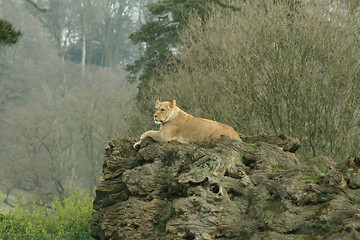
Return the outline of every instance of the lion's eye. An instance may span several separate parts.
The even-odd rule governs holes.
[[[166,110],[162,108],[161,111],[164,112]]]

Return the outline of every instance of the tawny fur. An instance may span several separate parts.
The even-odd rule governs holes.
[[[206,119],[195,117],[185,112],[176,106],[176,100],[163,102],[156,100],[156,110],[154,114],[154,122],[161,125],[159,131],[152,130],[148,131],[141,135],[140,140],[134,144],[134,148],[137,148],[146,137],[150,137],[154,140],[160,142],[165,142],[175,140],[181,143],[186,143],[206,141],[224,136],[228,136],[229,138],[241,141],[241,140],[238,134],[232,127],[218,122]]]

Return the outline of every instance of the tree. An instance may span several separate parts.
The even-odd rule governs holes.
[[[0,20],[0,44],[6,45],[9,44],[9,45],[14,44],[18,41],[22,34],[21,31],[17,30],[13,28],[12,24],[5,20],[1,19]],[[49,9],[41,8],[35,3],[35,2],[31,0],[27,0],[28,4],[29,3],[38,10],[41,11],[46,11]]]
[[[128,37],[129,34],[136,29],[137,25],[134,13],[139,6],[139,1],[121,0],[113,0],[111,1],[104,1],[101,6],[102,18],[101,24],[92,32],[92,36],[96,41],[91,46],[91,62],[100,66],[115,67],[126,64],[134,59],[138,54],[135,46],[132,45]]]
[[[36,200],[48,201],[55,195],[63,197],[65,193],[66,185],[71,177],[74,163],[65,159],[64,154],[71,145],[71,140],[69,134],[62,129],[61,122],[58,121],[55,113],[50,110],[38,105],[29,104],[17,110],[15,114],[8,116],[5,124],[9,130],[4,131],[5,143],[7,147],[8,156],[4,162],[4,169],[11,173],[4,183],[10,188],[15,188],[22,191],[36,193]]]
[[[145,97],[149,99],[179,99],[178,103],[186,110],[196,115],[220,121],[233,126],[242,134],[256,134],[266,132],[273,134],[283,133],[299,138],[303,146],[301,151],[306,157],[324,155],[334,156],[339,160],[344,160],[349,156],[358,154],[360,122],[359,112],[360,78],[359,56],[358,19],[344,12],[346,8],[337,9],[312,2],[300,4],[294,10],[282,2],[260,1],[244,5],[243,10],[239,12],[231,12],[217,8],[208,18],[209,24],[202,26],[198,24],[196,14],[191,20],[187,28],[180,35],[182,49],[173,58],[169,64],[173,64],[175,71],[158,65],[162,80],[160,85],[155,77],[149,82]],[[154,105],[150,100],[148,106]]]
[[[30,95],[35,96],[39,96],[39,92],[42,92],[41,81],[48,79],[47,84],[58,84],[58,74],[61,69],[58,65],[58,61],[57,54],[51,41],[40,34],[42,27],[40,22],[30,14],[26,12],[22,5],[14,1],[4,1],[1,5],[1,11],[5,12],[4,16],[12,23],[20,28],[23,35],[21,44],[16,44],[8,48],[2,48],[0,52],[0,77],[0,110],[4,110],[12,104],[19,103]],[[50,70],[52,73],[52,78],[47,77]]]
[[[134,107],[132,98],[135,94],[134,87],[127,83],[118,81],[119,75],[124,75],[120,72],[113,72],[109,69],[105,70],[93,71],[87,71],[86,79],[90,80],[91,84],[86,86],[86,88],[74,88],[70,91],[65,103],[67,107],[64,113],[68,116],[65,122],[67,130],[71,135],[73,144],[71,150],[75,163],[74,172],[81,182],[80,184],[85,188],[91,190],[98,184],[99,176],[101,175],[102,165],[103,148],[106,141],[113,137],[118,136],[126,135],[128,131],[128,124],[125,119],[134,115]]]
[[[157,69],[159,65],[166,66],[173,53],[179,49],[180,45],[178,33],[186,26],[190,16],[193,14],[197,15],[199,24],[204,25],[205,24],[212,5],[218,5],[224,8],[235,10],[240,9],[234,5],[231,5],[236,1],[204,0],[163,0],[156,3],[150,4],[148,6],[150,13],[153,17],[153,20],[145,24],[138,30],[130,35],[130,39],[136,44],[141,44],[144,48],[143,55],[132,64],[127,66],[127,69],[131,75],[130,75],[129,79],[133,81],[137,78],[137,75],[141,72],[139,88],[138,99],[143,99],[145,96],[144,92],[147,90],[149,79],[159,74]]]
[[[0,157],[1,161],[0,176],[0,189],[5,195],[4,201],[11,205],[15,196],[20,194],[31,200],[41,200],[46,203],[55,195],[61,197],[67,196],[66,188],[71,182],[92,192],[101,175],[103,148],[105,142],[112,137],[126,135],[128,130],[128,123],[124,120],[125,116],[131,117],[134,112],[133,99],[136,88],[126,81],[124,72],[118,69],[85,65],[75,64],[67,59],[68,41],[73,41],[81,43],[81,27],[66,19],[71,17],[65,1],[60,2],[51,1],[50,11],[40,13],[32,7],[25,9],[23,2],[12,0],[0,3],[0,12],[24,33],[20,44],[16,44],[9,48],[2,48],[0,52]],[[80,14],[80,10],[84,16],[93,16],[89,12],[99,10],[91,5],[86,8],[75,11],[75,7],[81,8],[79,1],[75,1],[72,15]],[[92,30],[96,28],[89,23],[86,29],[86,39],[93,39]],[[53,27],[53,32],[49,34],[50,28],[44,27],[45,22]],[[95,23],[101,22],[98,17],[94,17]],[[65,19],[55,18],[65,14]],[[53,18],[44,18],[53,13]],[[36,12],[37,18],[30,13]],[[90,55],[89,48],[86,55]]]
[[[20,31],[15,29],[12,25],[12,24],[5,20],[1,19],[0,20],[0,44],[4,45],[8,45],[15,44],[18,40],[22,34],[21,33]]]
[[[133,1],[125,0],[78,1],[62,0],[55,0],[48,3],[51,10],[45,13],[32,10],[34,14],[40,18],[49,31],[51,35],[56,42],[59,50],[59,53],[64,59],[87,65],[94,65],[110,67],[115,67],[130,62],[137,54],[137,47],[132,45],[127,36],[137,28],[136,15],[140,0]]]

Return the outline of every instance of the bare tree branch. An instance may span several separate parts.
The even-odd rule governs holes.
[[[46,12],[50,10],[51,9],[47,8],[39,7],[37,3],[36,3],[32,0],[26,0],[27,2],[33,6],[38,10],[42,12]]]

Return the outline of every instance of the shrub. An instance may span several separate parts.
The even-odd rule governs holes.
[[[27,201],[23,199],[17,204],[15,208],[7,213],[0,213],[0,238],[2,235],[2,239],[90,239],[88,225],[88,221],[92,212],[92,204],[93,200],[88,194],[83,191],[73,191],[69,197],[63,199],[55,198],[50,205],[40,205],[33,203],[29,209]]]
[[[182,45],[167,68],[162,70],[161,79],[153,79],[144,99],[177,99],[180,106],[195,115],[220,121],[232,125],[241,133],[250,135],[266,132],[270,134],[284,133],[300,139],[303,146],[299,152],[306,156],[330,155],[342,160],[355,154],[360,143],[359,129],[360,109],[359,97],[360,93],[359,41],[357,20],[359,16],[350,14],[345,7],[322,5],[314,1],[289,5],[287,1],[275,1],[260,0],[248,1],[242,5],[241,10],[237,12],[216,8],[205,24],[201,24],[196,18],[190,21],[188,29],[181,34]],[[151,101],[148,106],[154,107]]]

